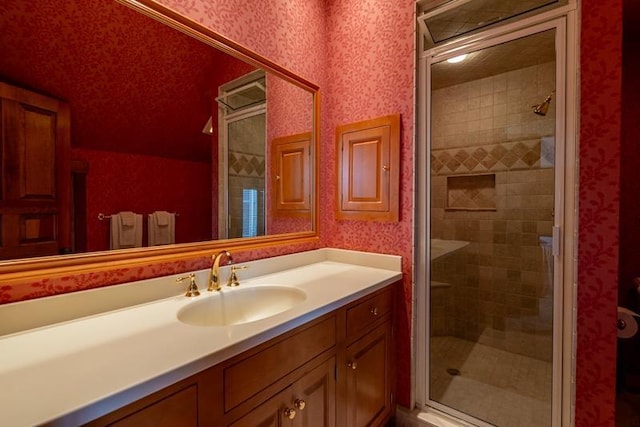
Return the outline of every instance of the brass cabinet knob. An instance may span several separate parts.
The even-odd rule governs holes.
[[[357,368],[357,361],[353,360],[347,363],[347,366],[353,370],[356,370]]]
[[[306,402],[302,399],[296,399],[294,403],[294,405],[297,409],[301,411],[305,409],[306,405]]]
[[[377,307],[373,307],[371,310],[371,314],[374,316],[377,316],[378,314],[378,309]]]
[[[295,418],[296,414],[296,410],[292,408],[287,408],[284,410],[284,414],[288,419],[292,420]]]

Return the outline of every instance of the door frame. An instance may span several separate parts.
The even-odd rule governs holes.
[[[413,402],[420,411],[440,417],[447,414],[429,401],[428,387],[429,321],[428,311],[429,303],[427,288],[429,276],[430,202],[428,195],[430,187],[430,124],[428,103],[430,99],[430,64],[468,52],[480,49],[550,29],[556,28],[556,135],[555,212],[554,225],[559,231],[556,241],[558,255],[554,257],[554,282],[563,285],[554,287],[554,332],[552,426],[572,426],[574,422],[575,366],[576,301],[577,259],[577,209],[578,89],[578,30],[575,1],[567,6],[453,41],[425,51],[419,33],[416,96],[417,101],[416,124],[415,169],[416,189],[415,195],[414,276],[414,315]],[[453,417],[469,418],[460,413],[453,413]],[[565,87],[559,91],[562,81]]]

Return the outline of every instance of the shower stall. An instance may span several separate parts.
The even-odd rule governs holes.
[[[499,29],[472,28],[472,35],[447,33],[456,15],[456,9],[451,7],[439,21],[439,13],[425,14],[420,21],[424,43],[418,86],[419,104],[425,118],[418,126],[418,156],[419,184],[418,216],[425,218],[417,236],[418,336],[418,402],[430,411],[438,411],[470,425],[524,426],[541,427],[561,425],[565,291],[562,250],[569,247],[561,236],[566,226],[566,151],[572,142],[567,140],[566,110],[567,24],[565,16],[518,26],[518,20]],[[463,2],[465,20],[476,22],[472,17],[474,0]],[[448,41],[440,47],[438,40]]]

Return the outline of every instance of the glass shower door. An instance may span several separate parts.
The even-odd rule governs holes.
[[[467,51],[466,55],[431,62],[430,75],[430,262],[428,301],[429,332],[428,355],[428,398],[431,405],[478,424],[542,427],[551,425],[552,407],[554,344],[554,259],[551,249],[555,207],[558,200],[555,187],[556,116],[556,28],[484,48]]]

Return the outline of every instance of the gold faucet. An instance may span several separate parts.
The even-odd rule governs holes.
[[[233,259],[230,253],[226,250],[222,250],[217,254],[212,256],[213,261],[210,273],[210,278],[209,282],[208,291],[220,291],[221,289],[220,283],[219,266],[222,257],[225,256],[227,260],[228,265],[233,263]]]
[[[196,274],[192,273],[187,276],[180,277],[176,278],[176,282],[178,283],[182,283],[182,281],[186,280],[190,280],[189,286],[185,294],[186,297],[192,297],[199,296],[200,294],[195,278],[195,275]]]
[[[236,272],[238,270],[243,270],[248,268],[248,266],[237,266],[233,265],[232,267],[231,265],[231,271],[229,277],[227,281],[227,286],[231,287],[235,287],[240,285]]]

